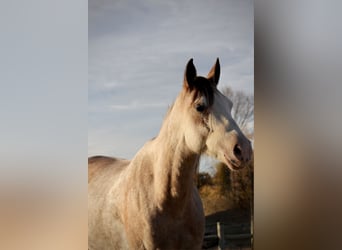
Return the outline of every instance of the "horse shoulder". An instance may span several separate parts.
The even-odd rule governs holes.
[[[118,185],[120,175],[129,163],[129,161],[120,159],[102,156],[88,157],[88,228],[89,238],[88,242],[90,250],[107,249],[128,249],[127,242],[122,222],[120,218],[120,212],[117,208],[120,203],[119,197],[111,195],[114,186]]]

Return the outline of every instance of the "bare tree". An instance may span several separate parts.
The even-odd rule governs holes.
[[[254,161],[252,161],[247,167],[240,171],[230,172],[230,178],[231,192],[230,196],[236,206],[242,208],[249,208],[253,215],[253,201],[254,193],[253,189],[254,175]],[[242,91],[235,91],[230,88],[231,87],[227,87],[221,92],[225,95],[233,102],[232,116],[246,136],[252,139],[254,131],[248,128],[248,124],[254,121],[254,99],[253,95],[249,95]]]
[[[254,99],[253,95],[249,95],[242,91],[235,91],[231,89],[233,88],[227,87],[221,92],[225,95],[233,102],[232,115],[232,116],[242,130],[246,133],[252,133],[249,131],[247,131],[247,125],[254,120]]]

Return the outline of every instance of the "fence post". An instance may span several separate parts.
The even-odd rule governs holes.
[[[251,224],[250,228],[251,234],[251,240],[250,238],[251,244],[251,248],[254,249],[254,218],[253,213],[252,211],[251,218]]]
[[[217,232],[219,240],[219,244],[218,249],[220,250],[224,250],[225,245],[224,232],[223,225],[220,225],[220,222],[217,222]]]

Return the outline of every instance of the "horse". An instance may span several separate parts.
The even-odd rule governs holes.
[[[131,160],[102,156],[88,157],[88,250],[133,249],[201,249],[204,235],[205,218],[202,203],[194,179],[201,154],[206,154],[225,164],[233,171],[243,168],[250,160],[252,154],[251,143],[243,134],[231,115],[232,102],[217,89],[220,73],[220,65],[218,57],[216,62],[206,77],[198,76],[192,58],[186,65],[182,89],[173,104],[169,109],[165,117],[158,135],[143,146]]]

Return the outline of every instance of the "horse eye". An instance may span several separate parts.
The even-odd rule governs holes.
[[[196,106],[196,110],[199,112],[203,112],[206,108],[206,106],[202,104],[197,104]]]

